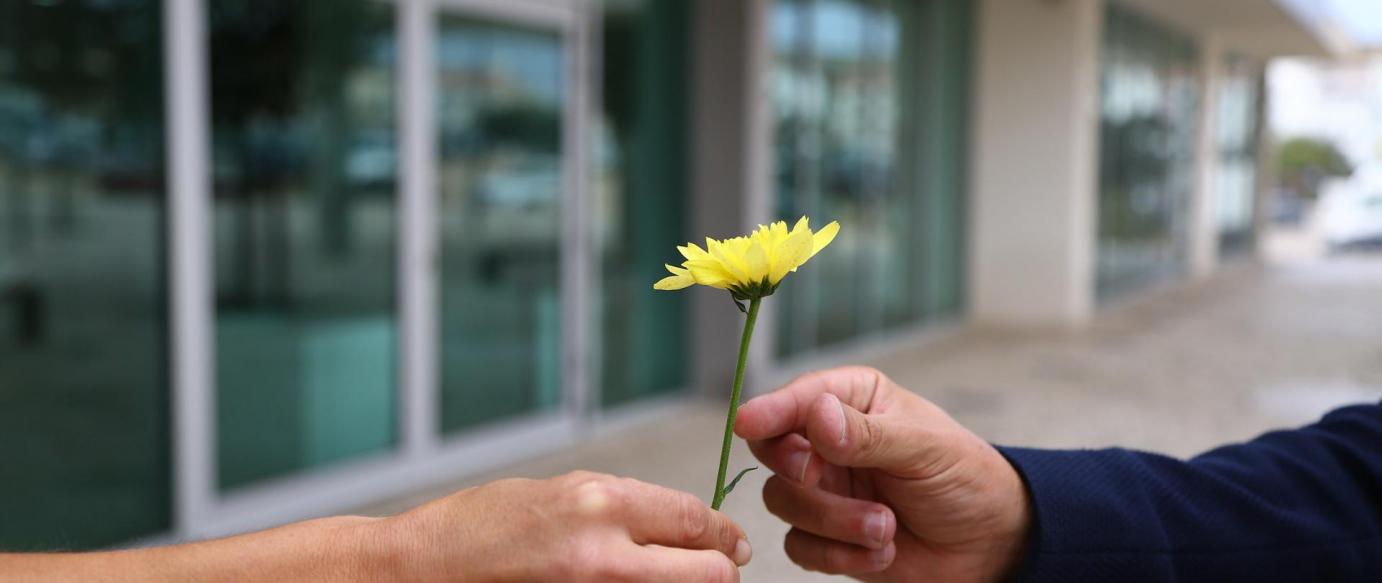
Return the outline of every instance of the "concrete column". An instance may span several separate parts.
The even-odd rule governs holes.
[[[977,324],[1030,327],[1069,327],[1084,324],[1093,313],[1097,212],[1099,62],[1104,0],[981,0],[978,21],[977,98],[972,158],[970,237],[970,317]]]
[[[1258,76],[1258,99],[1256,115],[1257,123],[1257,162],[1255,175],[1253,228],[1254,238],[1252,245],[1254,257],[1262,261],[1271,260],[1264,242],[1269,231],[1272,227],[1271,208],[1280,171],[1277,154],[1278,146],[1267,126],[1269,122],[1267,113],[1271,110],[1271,95],[1266,82],[1266,65],[1262,64]]]
[[[1195,153],[1196,180],[1189,203],[1188,260],[1190,277],[1198,279],[1212,275],[1218,265],[1219,247],[1219,233],[1217,217],[1218,181],[1218,146],[1219,104],[1218,99],[1222,86],[1224,54],[1221,44],[1212,38],[1201,38],[1200,43],[1200,94],[1199,101],[1200,111]]]
[[[697,0],[694,9],[693,93],[692,212],[689,229],[693,237],[712,236],[718,238],[739,234],[769,219],[771,198],[771,118],[765,80],[769,56],[767,0]],[[710,394],[728,393],[734,372],[744,316],[733,307],[728,292],[693,286],[694,349],[692,382]],[[765,372],[774,342],[772,309],[765,309],[758,320],[748,372]]]

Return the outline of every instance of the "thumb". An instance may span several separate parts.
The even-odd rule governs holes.
[[[865,414],[842,403],[834,394],[825,393],[817,398],[809,411],[806,426],[807,436],[816,452],[826,461],[837,466],[879,469],[900,476],[907,476],[927,465],[928,458],[934,451],[935,440],[918,420],[887,414]]]

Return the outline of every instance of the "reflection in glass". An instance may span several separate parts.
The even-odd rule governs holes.
[[[220,487],[228,488],[390,448],[395,439],[395,358],[394,266],[396,157],[393,98],[394,46],[391,7],[371,0],[221,0],[209,3],[215,192],[217,402]]]
[[[442,388],[440,425],[447,433],[510,416],[557,407],[561,392],[559,270],[561,232],[563,63],[562,40],[557,33],[496,24],[453,15],[441,16],[437,38],[437,94],[440,149],[441,323]]]
[[[1184,268],[1187,251],[1188,202],[1194,179],[1194,145],[1198,111],[1197,50],[1192,40],[1112,2],[1107,7],[1102,60],[1100,188],[1096,290],[1105,298],[1181,273]]]
[[[804,215],[838,220],[845,226],[831,253],[821,255],[794,285],[783,287],[778,353],[789,355],[842,342],[875,331],[952,315],[960,309],[962,282],[962,203],[971,20],[970,3],[959,0],[889,1],[840,0],[785,0],[775,3],[771,31],[775,59],[772,92],[776,115],[777,217]]]
[[[687,159],[689,100],[688,30],[689,4],[681,0],[604,1],[603,6],[602,40],[603,114],[595,149],[598,238],[602,269],[603,361],[600,388],[603,404],[611,406],[677,389],[686,383],[686,334],[668,332],[685,329],[687,294],[648,294],[648,283],[662,277],[666,250],[686,242]]]
[[[1226,59],[1217,98],[1218,110],[1215,139],[1219,163],[1215,171],[1216,187],[1216,214],[1221,254],[1232,254],[1249,248],[1254,235],[1254,222],[1260,106],[1261,69],[1253,62],[1241,57],[1231,56]]]
[[[170,516],[166,310],[163,85],[160,1],[118,2],[0,2],[0,550],[84,549],[105,546],[168,529]]]

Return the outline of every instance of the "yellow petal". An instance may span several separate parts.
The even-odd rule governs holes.
[[[779,247],[778,252],[771,276],[772,283],[779,283],[788,272],[794,271],[809,258],[812,250],[812,237],[808,232],[798,231],[788,237]]]
[[[708,257],[709,254],[694,243],[689,243],[685,246],[678,246],[677,249],[686,259],[691,260],[702,259]]]
[[[827,225],[813,235],[813,247],[807,258],[813,257],[817,253],[831,243],[836,236],[839,230],[839,225],[837,221],[833,221]]]
[[[761,244],[754,242],[749,247],[745,255],[747,270],[747,274],[750,282],[760,282],[769,277],[769,267],[768,258]]]
[[[732,279],[736,281],[744,281],[747,277],[745,271],[746,267],[743,260],[743,252],[737,250],[737,241],[732,239],[721,242],[709,238],[707,242],[710,255],[718,262],[725,273]]]
[[[713,287],[722,288],[728,287],[734,280],[724,271],[723,267],[719,262],[711,261],[704,262],[688,262],[687,266],[692,277],[696,283]]]
[[[654,289],[668,291],[684,289],[696,283],[696,281],[689,275],[673,275],[662,279],[654,284]]]
[[[778,241],[785,240],[789,233],[786,222],[784,221],[777,221],[772,224],[771,229],[773,235]]]

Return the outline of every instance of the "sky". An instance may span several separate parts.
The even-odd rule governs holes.
[[[1373,46],[1382,46],[1382,0],[1319,0],[1329,5],[1334,14],[1336,23],[1347,31],[1355,40],[1361,44]]]
[[[1340,28],[1355,42],[1361,45],[1382,48],[1382,0],[1283,0],[1283,4],[1301,16],[1313,22],[1324,22]]]

